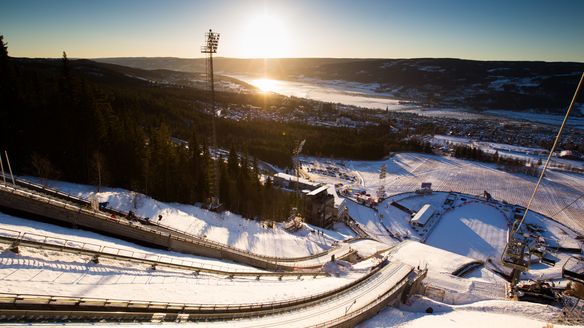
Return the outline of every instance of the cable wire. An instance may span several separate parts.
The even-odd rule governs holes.
[[[584,197],[584,193],[583,193],[573,201],[564,207],[556,213],[551,216],[552,218],[556,216],[572,205],[580,199]]]
[[[531,205],[540,186],[542,180],[548,167],[552,156],[560,139],[561,135],[563,131],[569,116],[575,103],[583,82],[584,80],[584,73],[582,73],[581,77],[571,102],[569,106],[565,116],[554,142],[544,166],[538,180],[534,190],[530,198],[523,216],[519,223],[515,229],[511,231],[511,235],[518,231],[527,216],[530,209]]]

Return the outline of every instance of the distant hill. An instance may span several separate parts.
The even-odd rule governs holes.
[[[287,59],[238,59],[217,57],[215,61],[217,72],[228,74],[266,75],[272,78],[296,80],[305,77],[327,80],[338,80],[374,84],[378,92],[388,93],[399,99],[413,101],[427,106],[472,108],[478,110],[497,109],[560,113],[564,111],[570,100],[578,81],[579,76],[584,70],[584,63],[563,62],[499,61],[479,61],[456,59],[421,58],[417,59],[344,59],[322,58]],[[96,61],[144,69],[162,69],[187,72],[205,72],[205,59],[161,58],[103,58]],[[584,115],[584,97],[580,97],[578,115]]]

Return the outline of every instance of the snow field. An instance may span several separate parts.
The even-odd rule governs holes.
[[[398,327],[402,328],[451,327],[457,328],[478,327],[484,328],[501,327],[514,327],[539,328],[546,327],[547,323],[552,323],[554,327],[562,328],[573,327],[555,323],[560,316],[559,309],[544,305],[524,302],[496,301],[482,301],[467,305],[452,306],[422,298],[414,298],[414,302],[409,305],[403,305],[398,308],[388,308],[382,311],[376,316],[360,324],[357,328],[381,328]],[[424,313],[429,306],[434,310],[433,314]]]
[[[485,261],[490,257],[497,261],[506,246],[508,230],[508,222],[504,215],[497,209],[484,203],[471,203],[454,209],[444,214],[440,219],[439,223],[426,241],[427,244],[458,254]]]
[[[509,203],[526,206],[536,184],[538,178],[498,170],[494,164],[490,164],[434,155],[414,153],[400,153],[382,161],[342,161],[345,166],[363,179],[352,184],[347,184],[344,180],[327,177],[326,182],[331,183],[342,183],[354,188],[364,188],[373,195],[378,188],[383,184],[388,195],[392,195],[417,190],[422,182],[431,182],[433,190],[446,191],[454,191],[474,195],[481,195],[485,189],[497,200],[503,200]],[[565,224],[580,233],[584,233],[584,221],[580,218],[584,216],[584,198],[575,201],[580,195],[584,194],[584,175],[553,170],[549,170],[546,175],[532,205],[532,209]],[[336,165],[342,167],[339,161],[303,157],[304,161],[321,162],[325,165]],[[387,165],[387,177],[383,180],[379,180],[379,171],[382,164]],[[574,203],[560,213],[563,208],[573,202]],[[318,176],[314,176],[315,180],[319,183]]]

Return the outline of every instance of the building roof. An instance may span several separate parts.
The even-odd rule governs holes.
[[[294,182],[295,182],[297,178],[296,176],[291,175],[284,173],[278,173],[273,176],[289,181]],[[303,178],[298,177],[298,182],[302,184],[309,185],[315,187],[317,187],[321,185]]]
[[[431,204],[426,204],[422,206],[422,207],[414,216],[411,220],[412,223],[416,223],[424,226],[434,213],[434,209]]]
[[[308,196],[314,196],[324,191],[327,191],[328,187],[328,185],[324,185],[314,190],[309,193],[308,192]]]

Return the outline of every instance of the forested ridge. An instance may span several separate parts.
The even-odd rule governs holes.
[[[253,59],[217,58],[215,63],[218,70],[233,74],[256,75],[261,72],[273,78],[286,80],[301,77],[325,80],[339,80],[377,85],[376,91],[390,93],[397,99],[412,101],[426,106],[470,108],[478,111],[505,109],[509,110],[548,113],[564,113],[567,99],[572,96],[574,88],[584,67],[584,63],[574,62],[508,61],[487,61],[450,58],[372,59],[346,58],[289,58]],[[186,72],[204,72],[204,59],[168,58],[103,58],[98,61],[140,68],[159,69],[161,68]],[[578,103],[584,103],[584,97],[580,96]]]
[[[210,152],[211,118],[200,107],[209,105],[209,94],[203,90],[156,85],[128,76],[121,67],[84,60],[69,60],[64,52],[62,59],[22,59],[9,57],[7,45],[3,41],[0,62],[0,92],[2,107],[0,114],[0,147],[8,152],[16,173],[83,183],[125,188],[145,193],[159,200],[189,203],[206,202],[211,194],[212,157]],[[391,137],[386,124],[359,129],[337,128],[319,128],[303,124],[256,120],[236,121],[216,119],[218,147],[231,150],[230,155],[218,164],[220,197],[226,208],[250,218],[281,219],[287,215],[294,202],[292,194],[272,188],[271,183],[260,183],[255,157],[285,167],[291,166],[292,149],[303,139],[308,139],[303,154],[362,159],[380,159],[393,150],[417,148],[416,142],[401,144],[397,136]],[[217,106],[236,103],[267,107],[281,103],[283,97],[244,94],[218,93]],[[171,142],[171,137],[188,141],[188,147]]]

